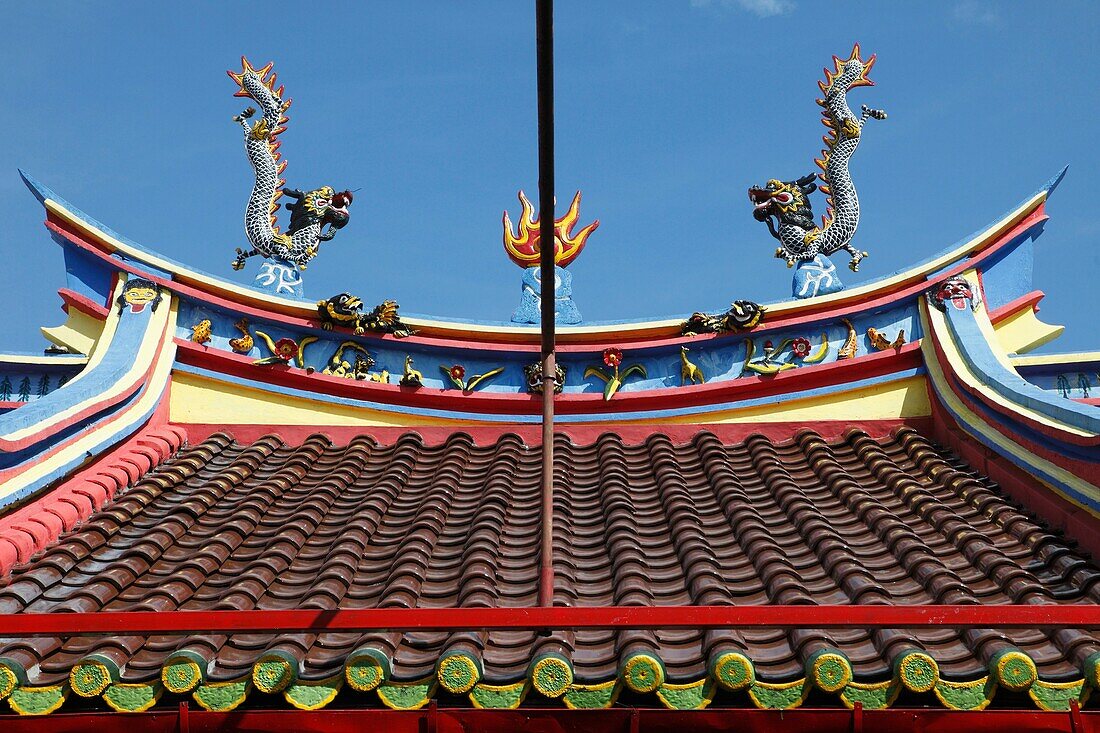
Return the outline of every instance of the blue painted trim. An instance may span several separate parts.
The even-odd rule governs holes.
[[[1001,448],[998,444],[988,439],[972,427],[964,417],[952,408],[945,397],[940,385],[934,379],[930,379],[933,391],[937,396],[941,405],[955,420],[962,430],[974,439],[1000,456],[1027,473],[1040,479],[1056,488],[1077,503],[1094,511],[1100,513],[1100,501],[1084,494],[1056,479],[1047,472]],[[949,385],[943,388],[949,390]]]
[[[11,506],[31,496],[85,464],[88,460],[101,454],[132,435],[153,416],[166,391],[162,390],[159,398],[150,409],[141,413],[138,417],[122,426],[117,430],[105,436],[88,451],[65,463],[34,482],[6,497],[0,499],[0,508]]]
[[[173,370],[254,389],[331,404],[425,417],[441,418],[459,421],[518,423],[540,423],[541,415],[507,415],[452,411],[412,407],[336,396],[254,381],[199,367],[177,363]],[[830,386],[739,401],[672,409],[573,415],[556,415],[555,421],[565,423],[595,423],[633,421],[702,414],[740,408],[774,405],[778,402],[809,398],[838,393],[838,387]],[[845,383],[844,391],[896,381],[925,374],[926,370],[921,366],[884,375]]]
[[[994,353],[978,324],[974,312],[968,308],[961,310],[950,305],[946,308],[946,320],[955,345],[971,370],[983,383],[1014,404],[1025,407],[1049,418],[1088,432],[1100,434],[1100,413],[1094,407],[1062,399],[1057,399],[1002,365]]]
[[[198,274],[218,282],[242,286],[261,294],[266,292],[247,283],[230,281],[184,264],[149,249],[118,233],[74,206],[20,168],[19,173],[24,182],[41,204],[50,199],[62,205],[77,218],[138,250],[160,258],[184,270]],[[935,254],[915,264],[872,280],[861,282],[849,287],[873,286],[904,272],[923,266],[953,251],[1005,218],[1006,215],[1039,193],[1045,192],[1048,196],[1054,191],[1068,170],[1068,165],[1049,180],[1034,193],[1023,199],[1009,211],[994,219],[990,223]],[[406,317],[450,323],[468,324],[473,327],[484,326],[506,326],[515,328],[517,324],[501,321],[461,319],[406,313]],[[661,318],[648,318],[608,321],[586,321],[581,325],[599,327],[635,324],[666,320],[684,321],[691,314],[680,314]],[[315,301],[303,299],[298,302],[312,307]],[[720,306],[707,312],[722,312],[729,306]],[[531,326],[531,332],[537,331],[537,326]],[[768,305],[787,301],[771,301]],[[151,267],[142,262],[143,267]]]
[[[118,382],[133,366],[134,355],[138,353],[150,327],[152,314],[150,307],[135,315],[126,311],[121,318],[103,359],[77,382],[69,384],[27,404],[19,410],[0,417],[0,435],[8,435],[16,431],[28,428],[35,424],[49,419],[60,412],[95,398]],[[167,299],[160,307],[168,308]]]

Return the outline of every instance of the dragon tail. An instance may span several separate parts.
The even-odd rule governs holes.
[[[255,113],[251,108],[234,119],[244,127],[246,151],[255,174],[255,183],[246,210],[245,222],[248,238],[259,254],[270,256],[277,247],[280,236],[276,216],[285,181],[282,177],[287,164],[279,152],[280,142],[277,137],[285,131],[288,118],[285,114],[292,101],[282,99],[284,88],[275,86],[277,75],[272,72],[272,62],[257,70],[242,55],[242,71],[227,71],[239,87],[234,96],[250,97],[258,106],[261,114],[259,119],[250,125],[247,121]]]

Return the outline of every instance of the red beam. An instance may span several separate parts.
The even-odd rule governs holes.
[[[481,731],[492,733],[553,730],[565,733],[625,732],[652,733],[679,733],[686,730],[747,733],[830,733],[857,730],[854,712],[843,708],[801,708],[787,711],[712,707],[705,710],[680,711],[622,707],[605,710],[579,710],[536,708],[517,710],[487,710],[441,707],[411,711],[368,709],[335,709],[331,707],[318,711],[253,709],[219,713],[193,710],[185,715],[170,709],[128,714],[122,719],[115,713],[55,713],[42,717],[2,716],[4,733],[109,733],[123,729],[131,733],[158,733],[291,730],[301,733],[356,733],[373,730],[401,733]],[[862,711],[863,730],[897,733],[964,733],[1041,732],[1092,733],[1100,730],[1100,712],[1042,712],[1034,710],[985,710],[980,712],[933,709],[892,708]]]
[[[5,637],[94,635],[123,633],[142,635],[163,634],[366,631],[384,629],[407,631],[429,630],[668,628],[900,628],[943,626],[954,628],[1100,628],[1100,605],[1087,605],[911,606],[853,605],[819,606],[716,606],[457,608],[203,611],[0,614],[0,626]]]

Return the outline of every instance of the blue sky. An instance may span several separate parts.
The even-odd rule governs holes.
[[[822,131],[815,99],[821,67],[857,41],[880,58],[871,74],[878,86],[854,90],[851,100],[888,110],[890,118],[869,128],[852,165],[865,216],[855,244],[873,253],[852,281],[882,276],[944,248],[1009,209],[1068,163],[1071,171],[1050,203],[1051,221],[1037,248],[1036,286],[1047,291],[1042,318],[1068,326],[1057,350],[1095,348],[1100,231],[1094,179],[1100,167],[1100,88],[1094,77],[1100,5],[1089,3],[821,3],[804,0],[692,0],[624,3],[557,0],[557,173],[559,205],[583,189],[582,224],[599,217],[601,225],[572,269],[576,301],[588,320],[657,317],[723,307],[736,297],[772,301],[789,296],[790,278],[764,226],[752,220],[745,189],[773,177],[789,179],[811,171]],[[6,7],[0,67],[0,186],[6,230],[0,239],[6,271],[0,339],[3,350],[39,350],[45,345],[36,327],[63,321],[54,292],[65,284],[61,254],[42,226],[42,210],[17,179],[21,166],[83,210],[148,247],[230,279],[251,280],[228,267],[235,247],[243,245],[242,215],[251,180],[238,129],[229,119],[244,107],[225,73],[244,54],[259,64],[272,60],[294,103],[283,142],[289,186],[359,188],[349,224],[306,271],[307,296],[320,298],[348,289],[370,302],[396,297],[406,312],[506,321],[519,300],[519,271],[501,249],[501,212],[518,216],[517,189],[537,192],[533,2],[343,3],[23,3]]]

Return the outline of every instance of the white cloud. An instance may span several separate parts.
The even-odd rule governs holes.
[[[952,11],[952,16],[955,21],[963,24],[993,27],[1000,25],[1001,19],[996,7],[988,3],[975,0],[965,0],[955,5]]]
[[[786,14],[794,11],[796,4],[793,0],[716,0],[691,0],[691,6],[697,8],[708,7],[716,5],[726,8],[736,7],[762,18]]]

